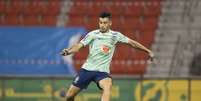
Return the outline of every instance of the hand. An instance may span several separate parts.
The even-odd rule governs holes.
[[[154,59],[154,53],[153,52],[149,52],[149,57],[151,61],[152,63]]]
[[[70,54],[68,50],[69,49],[63,49],[61,53],[60,54],[64,56],[66,56]]]

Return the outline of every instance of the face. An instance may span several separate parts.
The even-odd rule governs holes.
[[[108,31],[109,31],[110,27],[112,24],[111,20],[108,18],[99,18],[99,28],[102,33],[104,33]]]

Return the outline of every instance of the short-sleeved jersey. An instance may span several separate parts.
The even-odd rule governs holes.
[[[84,46],[89,45],[89,54],[86,61],[83,65],[82,68],[83,68],[90,71],[97,71],[110,73],[110,65],[113,55],[115,48],[117,42],[128,43],[129,40],[130,39],[119,32],[114,31],[110,30],[108,31],[110,32],[102,33],[98,30],[95,30],[90,32],[79,42],[82,43]]]

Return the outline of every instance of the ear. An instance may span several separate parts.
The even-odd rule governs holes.
[[[112,21],[110,21],[109,25],[111,26],[112,25]]]

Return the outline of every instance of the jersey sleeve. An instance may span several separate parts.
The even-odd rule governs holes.
[[[121,33],[118,33],[118,40],[116,41],[123,43],[128,43],[129,39],[129,38]]]
[[[89,32],[91,33],[89,33],[79,42],[81,43],[85,46],[91,43],[94,38],[93,37],[93,33]]]

